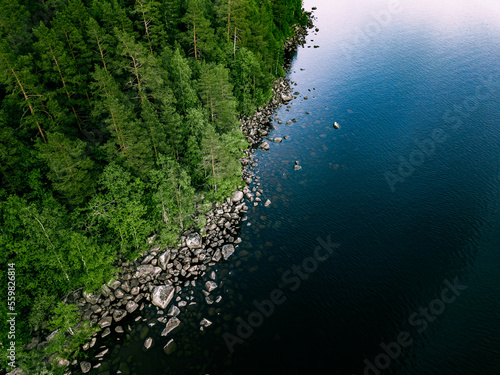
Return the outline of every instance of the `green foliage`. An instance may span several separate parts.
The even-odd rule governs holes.
[[[74,307],[55,303],[76,289],[95,290],[112,277],[120,260],[133,257],[145,249],[148,237],[156,233],[163,244],[175,244],[183,230],[204,223],[199,213],[229,194],[240,182],[241,166],[238,161],[247,145],[237,122],[239,114],[249,114],[270,98],[272,80],[282,73],[284,39],[290,36],[295,22],[303,22],[300,0],[216,0],[126,0],[53,0],[34,2],[0,0],[0,261],[16,263],[17,287],[24,292],[18,295],[16,310],[24,318],[17,325],[20,362],[31,373],[61,372],[39,366],[44,354],[77,355],[78,347],[93,330],[88,323],[75,327]],[[47,321],[60,332],[43,353],[22,351],[31,334],[48,335]],[[0,336],[4,339],[7,331],[4,320],[0,324]],[[1,269],[0,282],[6,283],[6,271]],[[6,297],[4,288],[0,293],[2,301]],[[0,305],[0,312],[5,313],[6,305]]]

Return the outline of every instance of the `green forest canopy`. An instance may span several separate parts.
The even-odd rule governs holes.
[[[196,208],[227,196],[241,182],[239,158],[248,144],[239,129],[238,115],[251,113],[271,98],[271,82],[282,73],[284,39],[291,36],[293,23],[304,22],[301,0],[162,0],[45,0],[1,0],[0,11],[0,250],[2,283],[6,285],[7,263],[16,263],[16,311],[25,318],[17,322],[18,345],[25,343],[56,306],[56,302],[69,291],[82,287],[87,290],[95,289],[112,276],[114,261],[135,256],[145,247],[148,236],[158,234],[162,244],[173,245],[183,229],[193,225]],[[0,311],[6,313],[7,305],[2,304]]]

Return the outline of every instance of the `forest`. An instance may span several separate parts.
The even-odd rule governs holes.
[[[71,290],[93,291],[112,278],[120,261],[133,258],[146,248],[148,238],[155,234],[164,246],[175,245],[183,229],[203,225],[203,210],[229,195],[241,182],[241,166],[239,159],[248,145],[239,127],[239,116],[251,114],[271,98],[273,79],[283,75],[284,40],[292,35],[293,24],[306,23],[301,0],[0,0],[0,237],[2,316],[8,316],[7,293],[8,264],[15,264],[16,345],[18,356],[22,359],[24,347],[34,334],[45,335],[58,328],[66,330],[76,311],[60,302]],[[6,352],[7,321],[1,319],[2,351]],[[6,365],[6,355],[2,355],[2,368]]]

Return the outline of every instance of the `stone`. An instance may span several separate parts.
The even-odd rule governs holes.
[[[186,245],[191,249],[193,249],[200,248],[202,244],[202,239],[200,235],[200,234],[195,232],[190,234],[186,237]]]
[[[106,348],[95,356],[96,358],[100,358],[102,357],[109,352],[109,348]]]
[[[98,301],[101,295],[101,293],[89,293],[83,292],[83,295],[86,301],[91,304],[96,304]]]
[[[103,318],[98,322],[98,324],[101,329],[106,327],[111,326],[112,322],[112,318],[111,316],[107,316]]]
[[[178,318],[174,317],[167,322],[165,327],[161,334],[161,336],[166,336],[179,326],[181,323],[181,322]]]
[[[70,365],[70,364],[69,360],[63,358],[57,357],[56,359],[56,363],[58,367],[66,367]]]
[[[85,361],[83,361],[80,363],[80,367],[83,374],[87,373],[91,370],[92,366],[89,362]]]
[[[170,250],[166,250],[165,252],[160,255],[158,259],[159,263],[158,263],[160,267],[164,270],[166,270],[167,266],[168,263],[171,257],[171,253]]]
[[[276,137],[275,139],[274,137],[274,143],[280,143],[284,140],[280,137]]]
[[[234,246],[231,244],[227,244],[222,247],[222,252],[224,259],[225,260],[226,260],[233,254],[235,250],[234,251]]]
[[[233,193],[232,202],[236,203],[242,200],[244,196],[243,192],[239,191],[237,191]]]
[[[115,328],[115,332],[118,333],[124,333],[124,331],[123,327],[119,326],[116,326]]]
[[[302,166],[298,165],[294,165],[294,170],[297,171],[302,169]]]
[[[292,100],[293,98],[293,96],[284,94],[281,94],[281,98],[283,102],[288,102]]]
[[[108,327],[106,328],[105,328],[101,335],[101,338],[103,338],[107,336],[111,333],[111,331],[109,327]]]
[[[125,308],[126,308],[127,312],[131,314],[132,313],[140,306],[134,301],[128,301]]]
[[[267,143],[269,142],[264,141],[259,147],[264,150],[269,150],[270,148],[269,144]]]
[[[205,284],[206,290],[207,288],[208,292],[210,292],[217,288],[217,284],[213,281],[207,281]]]
[[[142,265],[137,267],[137,270],[134,277],[138,278],[147,276],[148,275],[153,275],[155,271],[155,267],[153,265],[147,264],[146,265]]]
[[[127,312],[126,310],[118,309],[114,311],[113,315],[113,319],[117,322],[121,321],[121,320],[127,316]]]
[[[271,202],[268,198],[265,202],[264,206],[267,207],[269,207],[271,204]]]
[[[153,290],[151,296],[151,300],[153,304],[163,310],[166,308],[173,297],[175,289],[172,285],[163,285],[161,286],[156,286]]]
[[[147,351],[148,350],[152,347],[154,342],[152,338],[150,337],[146,338],[146,339],[144,343],[144,347]]]
[[[212,260],[215,262],[219,262],[221,258],[221,253],[220,249],[217,249],[212,257]]]
[[[210,326],[211,324],[212,326],[212,322],[205,318],[203,318],[200,322],[200,326],[205,328]]]
[[[165,354],[169,355],[173,353],[177,348],[177,346],[173,339],[170,339],[164,347],[163,349],[165,353]]]
[[[173,317],[177,317],[180,313],[180,309],[175,305],[174,305],[169,309],[168,314],[169,316]]]

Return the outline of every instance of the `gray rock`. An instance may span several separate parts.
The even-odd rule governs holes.
[[[57,357],[56,360],[57,366],[60,367],[65,367],[69,366],[70,363],[69,360],[63,358]]]
[[[80,363],[80,367],[82,371],[83,374],[87,373],[91,370],[92,366],[89,362],[83,361]]]
[[[207,288],[208,292],[210,292],[215,289],[217,288],[217,284],[213,281],[207,281],[205,284],[206,290]]]
[[[226,260],[234,253],[234,246],[231,244],[227,244],[222,247],[222,253],[225,261]]]
[[[293,98],[293,96],[284,94],[281,94],[281,98],[283,102],[288,102],[292,100]]]
[[[155,268],[153,265],[147,264],[146,265],[142,265],[137,267],[137,270],[134,277],[137,278],[144,277],[148,275],[153,275],[155,272]]]
[[[124,297],[125,293],[122,289],[120,289],[120,288],[116,290],[114,294],[116,298],[120,299]]]
[[[269,207],[271,204],[271,202],[268,198],[265,202],[264,206],[267,207]]]
[[[96,358],[100,358],[102,357],[109,352],[109,348],[106,348],[95,356]]]
[[[179,326],[181,323],[181,322],[178,318],[174,317],[167,322],[167,323],[164,329],[161,334],[161,336],[166,336]]]
[[[242,200],[244,196],[243,192],[239,191],[237,191],[233,193],[232,201],[235,203],[240,201]]]
[[[302,169],[302,166],[298,165],[294,165],[294,170],[297,171]]]
[[[212,326],[212,322],[205,318],[203,318],[200,322],[200,326],[205,328],[210,326],[211,324]]]
[[[177,346],[173,339],[170,339],[166,345],[165,345],[163,349],[166,354],[169,355],[173,353],[177,348]]]
[[[179,309],[176,305],[172,305],[168,312],[168,315],[172,317],[176,317],[180,314],[180,310]]]
[[[153,346],[153,342],[154,343],[152,338],[150,337],[146,338],[146,339],[144,343],[144,347],[147,351],[148,350]]]
[[[89,293],[83,292],[83,295],[86,301],[91,304],[96,304],[98,301],[101,295],[101,293]]]
[[[202,239],[200,235],[200,234],[195,232],[188,235],[186,239],[186,244],[189,248],[193,249],[200,248],[202,243]]]
[[[151,296],[151,300],[153,304],[163,310],[166,308],[173,297],[175,289],[172,285],[163,285],[162,286],[158,286],[153,289]]]
[[[164,270],[166,270],[167,266],[168,263],[171,257],[171,253],[170,250],[166,250],[165,252],[160,255],[158,259],[159,263],[159,266]]]
[[[131,314],[132,313],[140,306],[134,301],[128,301],[125,308],[126,308],[127,312]]]
[[[280,137],[276,137],[275,139],[274,137],[274,143],[280,143],[284,140]]]
[[[115,332],[118,333],[124,333],[124,329],[120,326],[116,326],[115,328]]]
[[[111,326],[112,322],[112,318],[111,316],[107,316],[103,318],[98,322],[98,324],[101,329],[106,327]]]
[[[118,309],[114,311],[113,315],[113,319],[117,322],[121,321],[121,320],[127,316],[127,312],[126,310]]]
[[[219,262],[221,258],[221,253],[220,249],[217,249],[212,257],[212,260],[215,262]]]
[[[109,327],[107,327],[107,329],[106,327],[101,335],[101,338],[103,338],[107,336],[111,333],[111,331]]]
[[[270,148],[269,144],[265,141],[259,146],[259,147],[264,150],[269,150]]]

